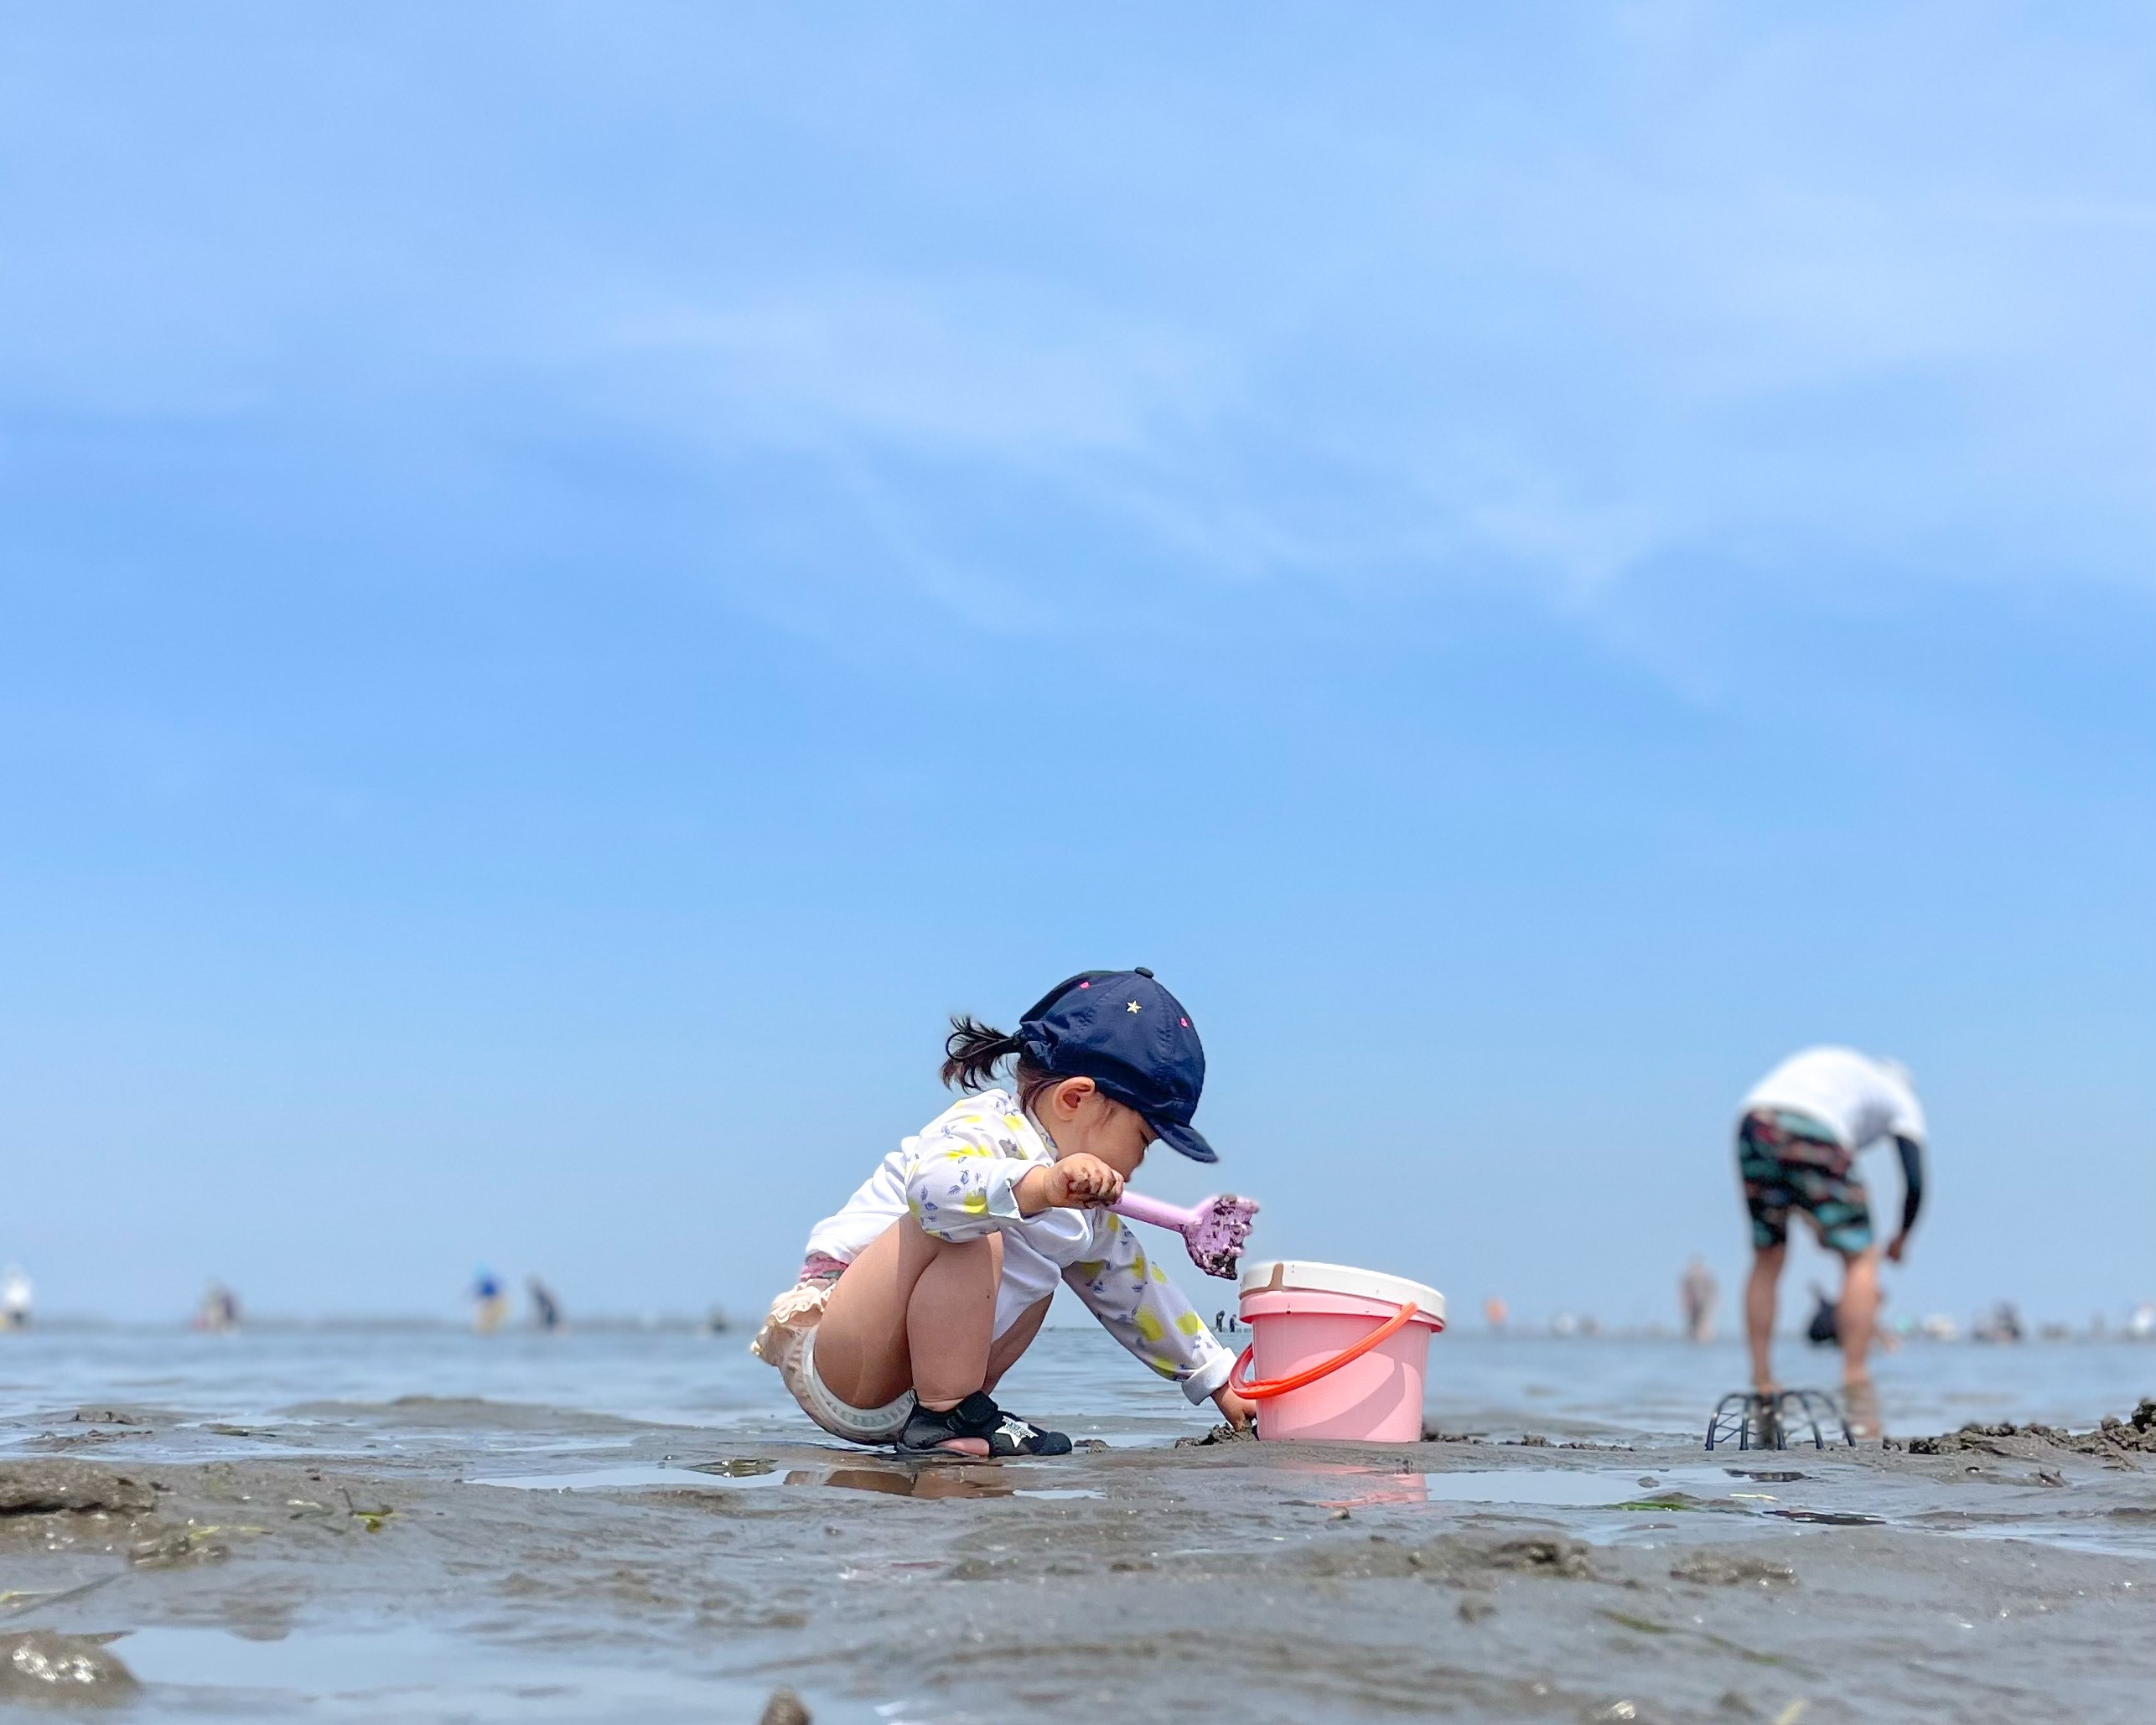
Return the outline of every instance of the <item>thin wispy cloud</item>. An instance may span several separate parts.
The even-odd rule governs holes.
[[[1572,605],[1681,555],[1749,569],[1775,544],[1936,579],[2147,580],[2144,562],[2110,548],[2156,526],[2156,407],[2145,307],[2156,300],[2156,134],[2127,54],[2066,22],[1927,9],[1738,29],[1726,18],[1653,8],[1575,18],[1566,38],[1484,27],[1453,39],[1239,44],[1228,78],[1171,51],[1089,60],[1074,76],[989,81],[888,28],[841,41],[769,18],[727,28],[663,9],[683,58],[640,62],[614,38],[593,49],[592,101],[559,125],[608,159],[640,127],[667,151],[630,210],[609,181],[563,177],[536,206],[494,135],[527,130],[483,85],[468,111],[398,96],[406,134],[376,182],[355,173],[351,129],[405,78],[445,90],[474,41],[452,35],[424,70],[376,50],[340,63],[315,127],[293,91],[274,99],[284,148],[266,158],[242,123],[249,101],[205,43],[173,45],[230,105],[168,169],[156,159],[179,103],[162,87],[64,125],[81,143],[78,184],[22,197],[0,291],[8,396],[19,412],[266,420],[316,399],[349,423],[422,421],[433,438],[486,443],[502,429],[472,407],[516,378],[600,438],[627,427],[713,461],[823,462],[878,533],[876,475],[909,494],[906,567],[962,566],[982,498],[1021,490],[1122,535],[1188,579],[1517,579]],[[34,86],[18,80],[18,143],[40,123]],[[975,52],[999,65],[1016,44],[992,32]],[[564,15],[563,52],[591,34]],[[220,163],[248,195],[218,194]]]

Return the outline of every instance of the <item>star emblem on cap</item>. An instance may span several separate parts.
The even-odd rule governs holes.
[[[1138,1013],[1141,1010],[1140,1003],[1133,1000],[1127,1003],[1127,1012],[1132,1013]]]

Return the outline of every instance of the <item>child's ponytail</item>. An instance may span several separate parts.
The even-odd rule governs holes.
[[[943,1084],[969,1091],[984,1087],[994,1078],[997,1068],[1008,1059],[1024,1057],[1024,1044],[1016,1035],[1008,1035],[978,1022],[969,1014],[954,1014],[940,1074]]]

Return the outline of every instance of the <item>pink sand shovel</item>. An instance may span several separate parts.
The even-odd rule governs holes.
[[[1214,1195],[1186,1210],[1127,1189],[1112,1208],[1122,1215],[1181,1233],[1194,1263],[1207,1276],[1232,1280],[1236,1274],[1238,1258],[1259,1207],[1257,1201],[1229,1194]]]

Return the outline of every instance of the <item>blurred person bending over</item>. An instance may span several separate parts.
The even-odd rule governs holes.
[[[1871,1392],[1868,1362],[1879,1302],[1879,1259],[1867,1191],[1853,1168],[1858,1153],[1890,1136],[1900,1155],[1905,1187],[1899,1228],[1884,1251],[1896,1263],[1903,1258],[1923,1197],[1925,1120],[1906,1070],[1897,1062],[1828,1045],[1806,1049],[1777,1065],[1744,1099],[1737,1137],[1738,1162],[1751,1222],[1754,1256],[1744,1303],[1754,1389],[1765,1395],[1778,1391],[1770,1360],[1779,1280],[1786,1256],[1788,1217],[1792,1209],[1802,1213],[1823,1246],[1842,1257],[1845,1274],[1836,1311],[1852,1427],[1858,1436],[1877,1435],[1876,1400]]]

